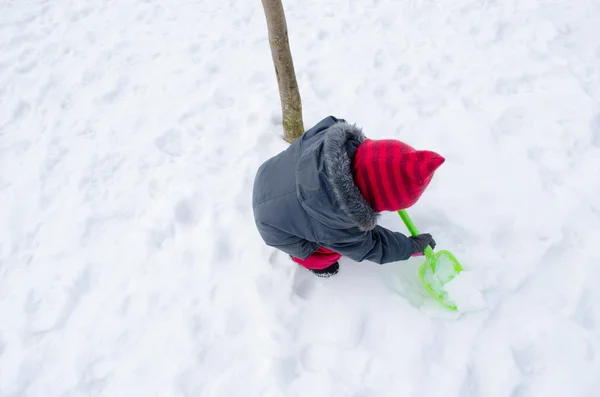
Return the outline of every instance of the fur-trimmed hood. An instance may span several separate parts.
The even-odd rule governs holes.
[[[357,186],[355,185],[352,173],[352,165],[351,158],[360,144],[364,142],[366,138],[361,129],[355,125],[340,121],[329,128],[323,142],[324,165],[335,196],[344,212],[355,221],[364,230],[371,230],[376,227],[379,214],[369,205]]]

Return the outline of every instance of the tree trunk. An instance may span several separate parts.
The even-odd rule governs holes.
[[[284,131],[284,138],[287,142],[291,143],[304,133],[302,114],[302,106],[291,53],[289,45],[287,26],[283,7],[282,0],[262,0],[263,7],[265,12],[267,23],[270,46],[276,74],[279,90],[282,109],[282,115]]]

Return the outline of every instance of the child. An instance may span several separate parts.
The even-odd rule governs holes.
[[[368,140],[359,128],[333,116],[329,116],[307,131],[283,152],[266,161],[257,172],[253,193],[253,206],[256,225],[265,243],[290,255],[294,261],[321,277],[328,277],[337,273],[339,268],[338,260],[344,255],[356,261],[368,260],[380,264],[404,260],[412,256],[421,254],[428,245],[435,247],[435,242],[430,234],[409,237],[376,225],[381,211],[396,211],[410,207],[416,202],[430,182],[434,172],[444,161],[443,157],[431,151],[418,151],[397,140]]]

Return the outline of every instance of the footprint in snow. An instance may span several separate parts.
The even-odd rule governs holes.
[[[16,122],[25,117],[28,115],[32,108],[31,107],[28,103],[24,101],[20,101],[14,110],[11,122]]]
[[[224,109],[231,107],[235,102],[234,98],[230,95],[229,94],[229,93],[222,89],[218,89],[214,94],[214,101],[219,108]]]
[[[172,222],[157,222],[147,233],[147,241],[149,246],[154,248],[160,250],[165,241],[174,237],[175,235],[175,228]]]
[[[520,133],[524,128],[527,114],[524,108],[518,107],[509,107],[496,121],[493,126],[492,130],[496,138],[500,138],[509,135]]]
[[[128,84],[127,79],[123,78],[119,78],[119,79],[111,90],[105,93],[100,97],[100,101],[105,104],[110,104],[114,103],[117,98],[124,92]]]
[[[590,123],[590,128],[592,132],[592,142],[594,146],[599,147],[600,147],[600,113],[598,113],[592,120]]]
[[[532,395],[531,390],[527,384],[523,383],[522,383],[515,387],[515,388],[511,395],[511,397],[528,397]]]
[[[573,314],[571,316],[571,320],[579,325],[584,328],[590,331],[595,331],[596,328],[594,312],[594,305],[590,302],[594,302],[591,292],[586,288],[582,292]]]
[[[512,236],[511,235],[511,227],[505,225],[501,225],[496,227],[492,233],[492,244],[494,248],[498,251],[498,254],[504,256],[511,251]]]
[[[75,23],[83,19],[89,15],[90,15],[93,10],[93,8],[88,6],[89,7],[84,7],[72,13],[71,14],[69,18],[71,22]]]
[[[293,293],[299,297],[306,300],[310,298],[314,291],[316,287],[316,282],[315,277],[312,273],[298,265],[298,267],[295,272],[293,280],[292,289]]]
[[[523,374],[530,374],[537,373],[541,372],[544,368],[544,366],[538,363],[537,354],[533,346],[526,347],[520,348],[511,347],[511,352],[513,359],[515,363],[519,369]]]
[[[48,93],[52,93],[59,85],[59,83],[58,79],[54,76],[50,76],[45,84],[43,84],[39,90],[36,101],[36,105],[39,106],[43,104],[44,100],[48,94]]]
[[[180,199],[176,204],[174,208],[174,217],[177,222],[181,225],[185,226],[189,226],[193,225],[196,221],[196,213],[195,209],[190,200],[184,199]]]
[[[232,250],[228,239],[225,234],[222,233],[216,237],[216,241],[214,243],[214,249],[212,259],[213,263],[221,263],[225,264],[229,262],[232,256]]]
[[[181,156],[183,152],[181,131],[177,130],[170,130],[155,139],[155,144],[158,149],[164,153],[176,157]]]

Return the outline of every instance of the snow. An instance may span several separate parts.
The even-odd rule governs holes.
[[[484,310],[448,314],[420,291],[415,272],[422,258],[383,266],[342,259],[340,274],[330,279],[317,279],[262,243],[254,226],[251,208],[251,182],[260,163],[287,147],[280,137],[279,99],[260,1],[118,0],[32,0],[0,2],[0,396],[166,396],[507,397],[598,396],[600,392],[600,250],[600,24],[600,2],[589,0],[332,1],[324,0],[284,1],[307,129],[329,113],[359,124],[370,138],[399,138],[416,147],[438,151],[448,159],[421,200],[409,212],[419,229],[434,234],[439,248],[453,251],[486,301]],[[385,214],[382,224],[405,232],[397,215]]]
[[[458,310],[462,313],[481,310],[487,308],[487,302],[479,289],[477,279],[472,272],[468,272],[462,271],[447,284],[444,286],[444,290],[448,293]]]

